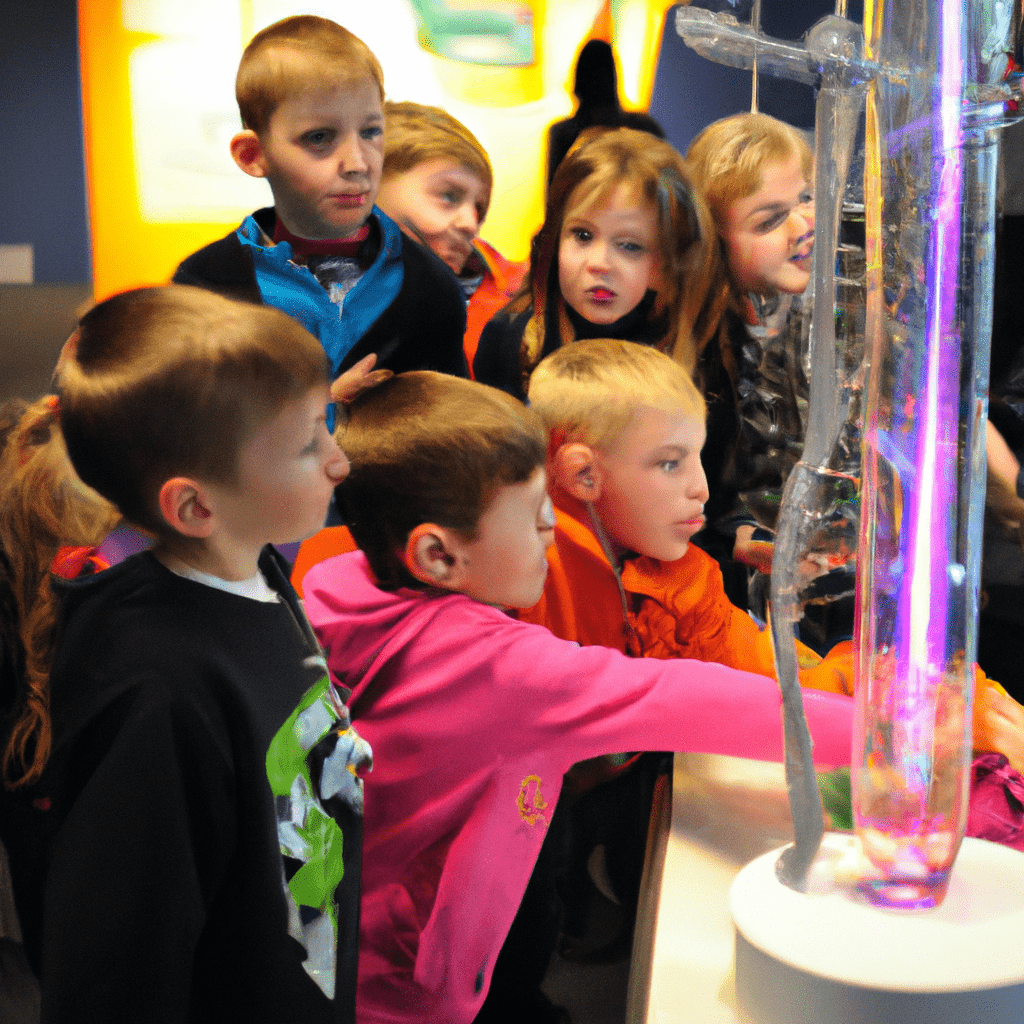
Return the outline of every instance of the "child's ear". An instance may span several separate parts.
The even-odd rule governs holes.
[[[213,517],[202,488],[196,481],[186,478],[177,477],[166,480],[159,490],[158,500],[161,514],[170,527],[178,533],[189,537],[200,538],[209,536],[213,525]]]
[[[231,154],[235,162],[242,171],[253,177],[262,178],[266,177],[267,170],[261,143],[256,133],[248,128],[236,134],[231,140],[230,145]]]
[[[565,492],[580,501],[589,502],[597,501],[601,495],[603,478],[595,451],[589,446],[580,442],[570,442],[559,447],[551,458],[551,475],[555,484]]]
[[[409,572],[422,583],[447,589],[454,589],[455,568],[457,563],[456,554],[452,549],[458,545],[452,531],[432,523],[425,523],[417,526],[410,532],[403,555],[404,561]]]

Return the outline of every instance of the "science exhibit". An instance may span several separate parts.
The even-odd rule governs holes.
[[[775,651],[785,709],[786,776],[795,842],[748,863],[731,886],[730,908],[736,927],[736,999],[741,1019],[755,1021],[1017,1021],[1024,1003],[1024,968],[1018,948],[1024,929],[1024,858],[1009,848],[964,837],[970,777],[994,262],[999,131],[1017,118],[1020,78],[1011,56],[1019,39],[1020,11],[994,0],[864,0],[863,27],[848,20],[842,7],[813,26],[802,43],[783,42],[758,32],[757,4],[750,24],[694,7],[679,8],[676,28],[687,44],[713,61],[811,83],[817,88],[813,309],[808,350],[810,396],[804,454],[788,479],[780,510],[771,585]],[[794,628],[821,565],[855,583],[856,714],[851,775],[853,834],[826,832],[797,680]],[[850,263],[843,230],[853,221],[863,228],[862,278],[852,282],[836,274]],[[851,294],[862,301],[849,330]]]

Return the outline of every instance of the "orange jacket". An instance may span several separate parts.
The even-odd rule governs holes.
[[[509,261],[482,239],[476,238],[474,245],[486,268],[480,284],[469,300],[467,308],[467,323],[464,338],[464,350],[471,377],[474,358],[483,328],[496,312],[503,308],[518,289],[526,272],[527,264]]]
[[[680,657],[719,663],[773,677],[775,673],[770,630],[764,630],[745,612],[730,603],[724,592],[720,568],[713,559],[693,544],[679,561],[665,562],[643,556],[626,560],[621,573],[628,609],[626,619],[614,573],[593,532],[585,523],[586,513],[584,506],[559,498],[554,546],[549,552],[549,574],[540,603],[519,615],[524,620],[545,625],[559,636],[586,645],[610,646],[634,655],[665,658]],[[823,661],[806,646],[798,644],[802,686],[842,693],[853,693],[852,645],[843,645]]]

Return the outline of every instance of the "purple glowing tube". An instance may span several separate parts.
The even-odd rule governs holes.
[[[966,819],[984,478],[984,438],[991,315],[997,135],[1004,99],[999,86],[1009,34],[1008,6],[957,0],[866,0],[865,17],[868,57],[885,71],[874,80],[868,99],[866,172],[868,385],[865,412],[856,630],[859,746],[853,751],[855,828],[873,867],[858,887],[871,902],[894,908],[928,907],[942,902]]]

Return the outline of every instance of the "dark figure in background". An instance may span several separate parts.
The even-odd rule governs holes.
[[[597,39],[586,42],[577,59],[573,92],[578,101],[577,109],[572,117],[556,122],[548,129],[548,151],[547,182],[549,186],[556,170],[581,132],[590,127],[632,128],[664,139],[665,133],[656,120],[644,112],[623,110],[619,102],[615,61],[611,44]]]

